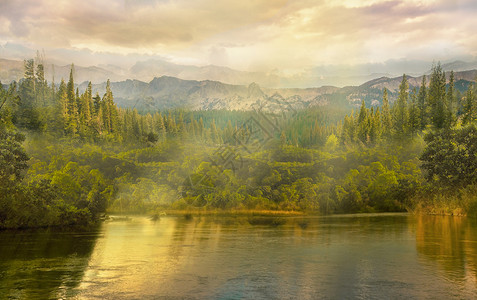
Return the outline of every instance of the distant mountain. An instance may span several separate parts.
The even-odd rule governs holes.
[[[90,81],[94,83],[99,83],[104,82],[108,79],[115,81],[120,81],[129,78],[129,73],[125,72],[119,68],[111,66],[107,69],[101,67],[91,66],[90,67],[74,66],[74,77],[76,82],[80,83],[84,81]],[[0,81],[4,83],[9,83],[13,81],[19,81],[24,75],[24,61],[0,59]],[[62,79],[68,80],[70,72],[71,65],[58,66],[46,63],[45,66],[45,77],[50,83],[54,79],[57,84]]]
[[[470,62],[458,61],[454,61],[454,62],[443,64],[442,65],[442,69],[447,72],[452,70],[455,72],[465,71],[470,70],[477,69],[477,62]],[[432,73],[431,72],[430,70],[428,74]]]
[[[297,74],[284,74],[277,70],[272,72],[252,72],[240,71],[225,67],[211,65],[205,66],[182,65],[159,59],[152,59],[138,62],[128,69],[109,64],[86,67],[75,65],[75,82],[80,83],[87,81],[97,84],[104,82],[109,79],[113,82],[117,82],[132,79],[149,82],[155,78],[164,76],[180,78],[184,80],[209,81],[219,81],[223,83],[234,85],[248,85],[255,82],[262,87],[271,88],[301,88],[327,86],[355,86],[368,81],[383,77],[393,78],[403,73],[419,76],[426,73],[429,63],[421,61],[390,61],[379,64],[366,64],[351,66],[326,66],[314,67]],[[23,76],[23,61],[15,60],[0,59],[0,82],[9,83],[14,80],[19,81]],[[45,66],[46,78],[50,83],[54,77],[56,83],[63,79],[68,80],[71,65],[53,65],[46,62]],[[441,65],[445,70],[463,71],[477,69],[477,62],[469,62],[457,61]]]
[[[270,74],[262,72],[247,72],[234,70],[230,68],[211,65],[205,66],[198,66],[174,64],[163,60],[152,59],[146,61],[138,62],[130,68],[130,73],[134,75],[136,79],[147,81],[151,80],[156,77],[165,76],[175,77],[186,80],[196,80],[201,81],[205,80],[218,81],[230,84],[247,85],[253,82],[257,82],[261,85],[268,86],[280,86],[284,79],[275,74]]]
[[[390,101],[396,99],[402,76],[382,76],[376,73],[363,84],[347,86],[340,88],[327,84],[317,88],[283,88],[283,86],[298,86],[292,82],[302,82],[300,86],[314,86],[310,82],[326,82],[332,77],[318,76],[318,71],[329,75],[330,69],[316,69],[312,72],[287,78],[269,74],[237,71],[229,68],[212,66],[201,67],[180,65],[158,60],[152,60],[135,64],[129,71],[113,65],[104,65],[93,67],[75,66],[75,80],[81,91],[85,90],[89,79],[94,83],[93,90],[103,96],[105,89],[105,79],[109,78],[116,102],[123,107],[133,107],[143,110],[160,110],[180,107],[194,110],[223,109],[250,110],[268,101],[292,103],[295,108],[303,108],[322,105],[347,105],[358,106],[363,99],[368,105],[379,105],[382,100],[383,87],[389,90]],[[23,61],[0,59],[0,81],[5,84],[23,77]],[[70,65],[60,66],[46,65],[46,78],[50,83],[53,76],[57,85],[62,78],[69,78]],[[477,70],[455,71],[456,86],[461,92],[467,89],[469,83],[477,78]],[[410,87],[420,87],[422,76],[408,76]],[[443,68],[465,68],[466,63],[455,62],[451,64],[444,64]],[[168,75],[155,76],[150,80],[124,79],[128,78],[149,77],[156,73],[173,74],[177,76]],[[358,80],[357,71],[350,70],[347,74],[351,76],[353,82]],[[184,79],[179,77],[204,78],[206,79]],[[446,72],[447,77],[451,72]],[[240,82],[234,84],[229,82]]]
[[[90,81],[94,83],[98,83],[103,82],[108,79],[113,81],[117,81],[124,80],[124,75],[118,74],[112,71],[107,70],[103,68],[94,66],[86,67],[76,66],[75,64],[74,69],[74,78],[77,83],[80,83],[86,81]],[[45,69],[45,77],[50,83],[54,76],[55,82],[60,82],[62,78],[66,81],[68,80],[71,68],[71,65],[55,66],[50,64],[46,64]]]
[[[2,59],[0,57],[0,81],[3,83],[9,83],[13,81],[17,81],[21,78],[23,78],[24,72],[23,66],[23,62],[21,61]]]
[[[359,86],[350,86],[342,88],[327,86],[316,88],[265,88],[256,83],[252,83],[248,85],[234,85],[208,80],[201,81],[193,80],[183,80],[175,77],[164,76],[155,78],[148,83],[136,80],[129,80],[110,83],[116,102],[121,107],[137,108],[139,110],[160,110],[176,108],[182,108],[194,110],[229,109],[230,110],[251,110],[265,104],[275,103],[272,110],[279,109],[280,105],[290,105],[296,109],[301,109],[315,106],[330,105],[342,105],[359,106],[363,99],[368,105],[381,105],[383,88],[388,89],[391,103],[397,98],[402,77],[387,78],[383,77],[371,80]],[[456,88],[462,92],[465,91],[477,74],[477,70],[455,73],[456,81]],[[408,76],[408,81],[411,89],[420,86],[423,76],[417,77]],[[93,93],[97,92],[102,96],[105,90],[105,83],[93,85]],[[86,89],[87,84],[83,83],[79,87],[81,92]]]
[[[233,85],[211,80],[198,81],[194,80],[184,80],[169,76],[155,77],[150,83],[134,80],[129,80],[110,83],[117,104],[122,107],[132,107],[142,110],[161,110],[175,108],[184,108],[194,110],[226,109],[233,110],[250,110],[273,100],[277,106],[279,101],[285,101],[297,109],[312,106],[328,104],[331,100],[328,96],[338,91],[336,87],[329,87],[301,89],[277,89],[263,88],[255,82],[248,85]],[[105,90],[105,83],[93,85],[93,93],[97,92],[102,96]],[[80,91],[84,91],[87,86],[86,82],[79,86]]]
[[[360,87],[368,88],[381,89],[386,88],[392,92],[396,92],[399,90],[399,86],[402,80],[402,76],[391,78],[383,77],[371,80],[361,85]],[[475,81],[477,77],[477,70],[469,70],[467,71],[460,71],[454,72],[455,76],[455,82],[460,81],[458,80],[469,82]],[[410,87],[418,87],[421,85],[423,76],[414,77],[412,76],[407,76]],[[446,77],[449,81],[450,72],[446,71]],[[426,83],[429,84],[430,77],[427,75]]]

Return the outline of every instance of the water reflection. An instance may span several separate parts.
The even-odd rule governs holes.
[[[418,252],[425,263],[434,263],[447,279],[463,286],[474,288],[477,280],[477,223],[475,219],[448,216],[444,217],[440,216],[421,216],[417,218],[416,229],[416,247]]]
[[[104,223],[99,234],[72,236],[46,232],[43,236],[4,235],[11,246],[1,248],[2,264],[0,283],[3,291],[8,291],[10,296],[21,298],[75,297],[79,299],[146,299],[169,298],[206,299],[296,299],[389,298],[476,298],[477,229],[475,221],[440,217],[420,217],[405,214],[355,215],[324,217],[291,217],[281,224],[251,221],[249,217],[164,217],[154,222],[144,216]]]
[[[18,231],[0,231],[0,295],[5,298],[20,299],[56,299],[70,297],[76,294],[75,288],[79,285],[98,236],[98,231],[88,232],[70,232],[40,229],[42,230]]]

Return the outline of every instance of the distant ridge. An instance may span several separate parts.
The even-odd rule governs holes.
[[[413,76],[417,77],[421,75],[430,73],[427,68],[430,64],[425,67],[422,66],[423,62],[404,62],[400,68],[396,67],[400,62],[391,62],[380,64],[370,64],[355,66],[329,66],[313,67],[303,70],[299,73],[286,75],[277,70],[269,72],[251,72],[235,70],[231,68],[211,65],[205,66],[182,65],[159,59],[149,59],[151,60],[136,62],[130,69],[108,64],[87,67],[75,65],[75,82],[80,83],[84,81],[90,81],[96,85],[110,79],[113,83],[133,79],[148,83],[156,77],[167,76],[187,80],[203,81],[207,80],[220,82],[235,85],[248,85],[255,83],[262,87],[271,88],[301,88],[331,86],[357,86],[374,79],[384,77],[392,78],[403,74],[399,72],[392,74],[387,73],[386,68],[389,67],[395,70],[404,69]],[[0,59],[0,82],[9,83],[13,80],[17,81],[23,77],[23,60]],[[57,83],[63,79],[68,80],[71,65],[55,65],[45,62],[46,79],[50,82],[54,78]],[[453,70],[459,72],[477,69],[477,62],[469,62],[457,61],[441,65],[445,71]],[[418,69],[422,70],[416,73]]]
[[[277,99],[283,99],[298,108],[328,105],[345,105],[358,106],[363,99],[368,105],[379,105],[382,100],[382,92],[384,88],[388,89],[391,102],[395,99],[402,77],[379,76],[356,86],[346,86],[342,88],[326,85],[321,87],[303,88],[273,88],[262,85],[260,81],[251,81],[246,84],[237,84],[225,83],[221,80],[206,79],[202,80],[183,79],[168,75],[157,76],[147,81],[135,79],[117,79],[124,77],[127,72],[114,66],[106,65],[99,67],[87,67],[75,66],[75,82],[79,85],[80,91],[85,91],[87,84],[87,80],[92,80],[94,93],[104,94],[106,84],[104,78],[110,78],[112,91],[119,106],[145,110],[160,110],[178,108],[197,110],[223,109],[236,110],[251,110],[259,103],[273,96]],[[158,70],[171,70],[177,73],[202,71],[206,73],[211,70],[223,75],[222,71],[237,74],[243,74],[229,68],[210,66],[204,67],[184,66],[161,61],[157,62],[151,60],[151,64],[156,63]],[[10,83],[9,78],[23,78],[23,61],[0,59],[0,79],[3,85]],[[456,88],[462,92],[466,90],[470,82],[476,81],[477,70],[455,71]],[[69,77],[70,65],[54,67],[55,84],[59,84],[60,79]],[[422,81],[422,76],[407,76],[411,88],[419,87]],[[465,68],[466,63],[457,61],[452,63],[443,65],[443,68]],[[53,66],[46,67],[47,79],[50,83],[49,76],[53,77]],[[132,69],[138,72],[144,67],[144,63],[137,63]],[[451,75],[447,70],[446,75]]]
[[[262,87],[255,82],[248,85],[235,85],[209,80],[200,81],[194,80],[185,80],[169,76],[160,76],[147,83],[136,80],[129,80],[111,83],[112,91],[119,106],[139,109],[140,110],[160,110],[176,108],[184,108],[194,110],[226,109],[231,110],[251,110],[261,102],[272,97],[285,101],[298,109],[316,106],[331,105],[346,105],[357,106],[363,100],[369,105],[381,105],[383,88],[388,89],[391,102],[396,98],[402,76],[392,78],[382,77],[366,82],[359,86],[350,86],[342,88],[327,86],[316,88],[283,88],[275,89]],[[462,92],[466,90],[477,74],[477,70],[471,71],[455,72],[456,88]],[[407,76],[410,88],[419,87],[423,76],[417,77]],[[105,83],[93,85],[93,92],[98,92],[101,96],[105,89]],[[80,91],[86,90],[87,82],[79,85]]]

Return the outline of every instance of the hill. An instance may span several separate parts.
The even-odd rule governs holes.
[[[179,108],[198,110],[226,109],[231,110],[250,110],[261,105],[268,99],[285,102],[298,109],[326,105],[341,105],[358,106],[363,99],[368,105],[381,105],[383,88],[388,89],[391,103],[397,98],[398,89],[403,76],[393,78],[383,77],[371,80],[359,86],[350,86],[342,88],[327,86],[301,89],[297,88],[265,88],[256,83],[245,85],[236,85],[228,84],[217,81],[205,80],[201,81],[193,80],[185,80],[168,76],[155,77],[150,83],[137,80],[129,80],[110,83],[117,104],[122,107],[136,108],[141,111],[149,111]],[[456,83],[456,88],[461,92],[465,91],[477,74],[476,70],[455,73]],[[419,87],[422,81],[422,76],[416,77],[408,76],[410,88]],[[93,93],[98,92],[101,96],[105,89],[105,83],[93,85]],[[79,87],[81,92],[86,89],[87,83],[83,82]]]

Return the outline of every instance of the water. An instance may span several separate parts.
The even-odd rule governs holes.
[[[188,220],[182,217],[164,217],[155,222],[141,216],[106,222],[92,232],[68,232],[52,230],[8,231],[0,232],[0,299],[192,299],[454,299],[477,299],[477,222],[466,218],[419,216],[400,214],[382,215],[359,215],[287,218],[285,224],[277,226],[265,225],[251,225],[246,217],[195,217]]]

